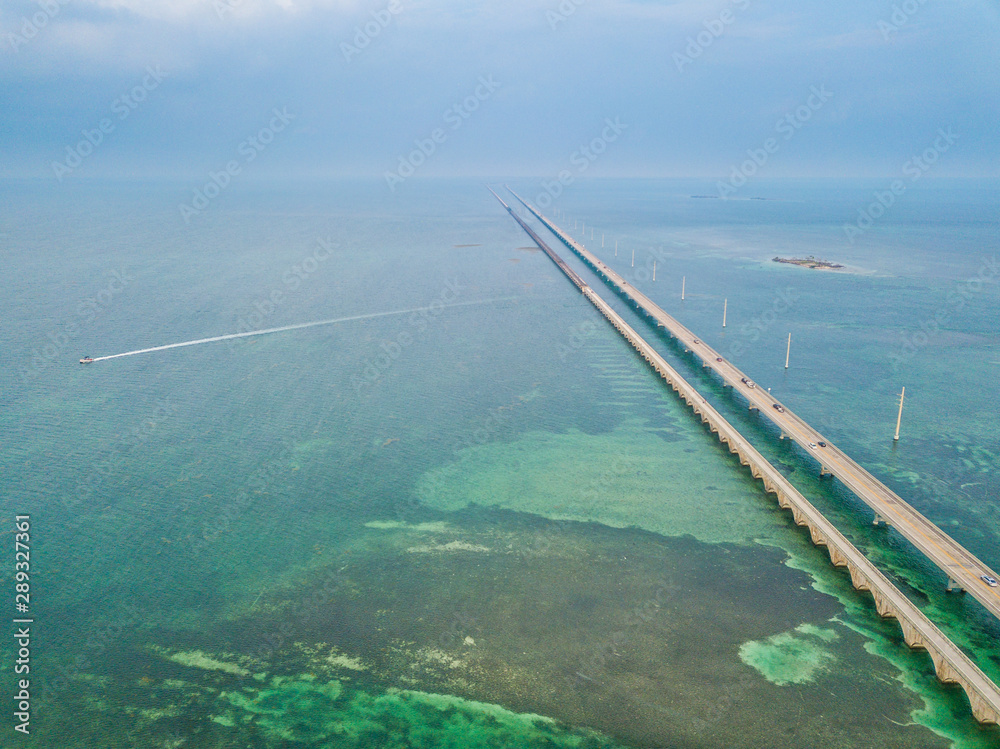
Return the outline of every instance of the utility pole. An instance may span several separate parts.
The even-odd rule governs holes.
[[[603,248],[605,245],[605,236],[603,232],[602,235],[602,243],[601,247]]]
[[[724,310],[722,326],[724,329],[726,326],[727,310],[728,298],[724,299]]]
[[[896,428],[894,437],[894,441],[898,441],[900,434],[901,414],[902,416],[903,403],[905,396],[905,387],[903,387],[899,397],[899,409]]]
[[[617,257],[618,251],[618,242],[616,239],[615,250],[615,257]]]
[[[786,356],[785,369],[789,369],[790,349],[791,337],[791,333],[789,333],[788,338],[788,343],[786,352]]]
[[[652,280],[655,281],[656,277],[656,262],[654,259],[653,265]]]
[[[633,248],[632,255],[631,267],[634,267],[634,259],[635,251]]]
[[[685,297],[685,291],[686,277],[682,277],[682,301],[684,301]]]

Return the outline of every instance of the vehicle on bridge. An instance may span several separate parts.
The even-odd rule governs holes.
[[[991,587],[997,587],[998,583],[997,583],[996,579],[986,575],[982,575],[981,578],[985,583]]]

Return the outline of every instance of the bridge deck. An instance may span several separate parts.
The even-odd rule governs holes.
[[[745,374],[699,338],[528,203],[511,191],[519,201],[565,244],[672,335],[727,383],[746,398],[750,405],[775,424],[784,434],[794,440],[819,462],[821,470],[833,474],[883,519],[940,568],[944,573],[972,595],[993,615],[1000,619],[1000,587],[991,587],[981,579],[984,575],[998,580],[998,574],[920,513],[778,400],[761,388],[749,388],[744,382]],[[826,447],[812,447],[820,442],[826,442]],[[783,413],[774,408],[775,404],[782,405]]]
[[[796,523],[808,527],[814,543],[827,547],[833,565],[848,567],[855,589],[871,591],[879,614],[896,618],[910,647],[928,650],[940,681],[959,684],[967,694],[973,715],[982,723],[1000,723],[1000,691],[980,669],[904,595],[758,451],[633,329],[577,274],[501,199],[493,193],[510,214],[564,273],[667,382],[729,449],[739,456],[741,463],[750,467],[755,477],[762,480],[767,491],[776,494],[780,506],[791,510]]]

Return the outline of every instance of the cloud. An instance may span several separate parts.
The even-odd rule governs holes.
[[[733,153],[754,145],[812,85],[828,84],[837,97],[773,167],[806,173],[822,154],[838,153],[837,169],[881,161],[896,169],[896,155],[886,144],[920,142],[944,122],[962,130],[964,150],[952,157],[996,169],[1000,144],[995,128],[998,81],[982,74],[995,61],[996,13],[971,0],[939,7],[926,3],[888,43],[876,26],[892,9],[852,0],[840,4],[794,0],[506,0],[396,0],[403,8],[347,60],[341,47],[365,36],[363,29],[391,0],[3,0],[0,4],[0,109],[6,113],[0,148],[25,171],[43,168],[85,129],[107,116],[111,102],[141,81],[148,65],[161,66],[170,78],[109,140],[80,173],[112,172],[128,161],[201,174],[218,166],[274,106],[287,105],[299,115],[295,128],[254,169],[302,168],[377,174],[441,122],[443,111],[467,95],[479,75],[494,75],[504,86],[436,154],[427,174],[516,164],[520,170],[549,173],[560,167],[606,117],[620,116],[631,128],[594,170],[653,173],[682,170],[707,173],[726,168]],[[672,58],[725,12],[735,16],[681,73]],[[15,51],[3,42],[41,7],[59,8],[27,45]],[[549,12],[561,13],[566,20],[553,26]]]
[[[124,11],[135,17],[166,21],[178,21],[204,17],[207,13],[218,15],[222,6],[224,15],[236,18],[240,16],[260,18],[268,16],[276,11],[287,14],[299,14],[318,9],[329,9],[349,11],[361,6],[360,0],[73,0],[77,4],[116,11]]]

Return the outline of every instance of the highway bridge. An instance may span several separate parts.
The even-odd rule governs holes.
[[[939,681],[961,686],[968,698],[972,714],[981,724],[1000,724],[1000,689],[877,568],[704,398],[555,252],[514,211],[504,200],[491,189],[494,196],[514,219],[566,276],[671,387],[691,409],[718,437],[763,484],[766,491],[776,496],[780,507],[790,510],[797,525],[806,526],[814,544],[826,547],[834,566],[848,568],[854,589],[870,591],[880,616],[896,618],[903,633],[903,639],[909,647],[928,651]]]
[[[976,598],[991,614],[1000,619],[1000,587],[991,587],[984,578],[998,580],[998,574],[915,509],[764,389],[755,386],[750,378],[652,301],[531,205],[511,191],[519,202],[602,277],[666,330],[701,361],[703,366],[712,370],[746,399],[751,409],[756,409],[779,428],[782,438],[791,438],[819,463],[821,473],[835,476],[875,512],[875,523],[884,522],[893,527],[947,575],[949,589],[961,588]]]
[[[710,429],[764,485],[766,491],[775,494],[781,507],[790,510],[797,525],[808,527],[813,544],[826,547],[834,566],[847,567],[854,587],[871,592],[880,616],[895,618],[899,623],[908,646],[928,651],[940,681],[960,685],[968,697],[973,716],[983,724],[1000,724],[1000,690],[980,669],[903,594],[759,452],[631,327],[574,271],[491,189],[494,195],[524,230],[572,282],[597,308]]]

